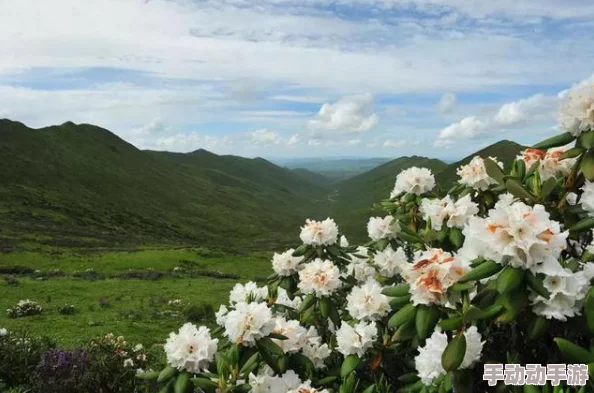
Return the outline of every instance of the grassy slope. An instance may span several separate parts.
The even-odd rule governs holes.
[[[0,119],[0,203],[0,246],[14,243],[14,239],[68,246],[85,245],[118,245],[148,243],[214,244],[227,247],[251,246],[263,249],[291,239],[295,228],[306,215],[315,214],[321,207],[315,201],[324,201],[325,189],[262,159],[251,159],[229,156],[220,156],[204,151],[185,154],[140,151],[108,131],[91,125],[76,125],[72,123],[35,130],[18,123]]]
[[[508,168],[512,161],[515,159],[519,152],[525,148],[517,143],[507,140],[502,140],[472,154],[457,162],[451,164],[436,174],[436,182],[444,189],[448,188],[459,179],[456,173],[459,167],[468,163],[474,156],[478,155],[482,157],[487,157],[491,156],[496,157],[504,164],[505,168]]]
[[[355,240],[364,241],[366,237],[366,223],[373,214],[373,204],[389,197],[390,191],[394,188],[395,177],[399,172],[413,166],[426,167],[437,173],[447,165],[436,159],[431,159],[423,157],[414,156],[398,158],[369,171],[338,184],[335,198],[336,202],[334,216],[339,217],[350,217],[343,222],[339,221],[339,225],[345,234]]]
[[[159,311],[171,310],[165,303],[173,299],[180,299],[186,304],[200,305],[211,304],[216,311],[218,305],[227,301],[229,291],[237,281],[244,282],[265,277],[270,273],[270,255],[261,253],[242,256],[221,256],[213,258],[200,257],[196,251],[191,249],[174,250],[154,250],[138,252],[115,252],[82,254],[70,252],[57,255],[44,253],[24,252],[0,253],[0,267],[19,265],[45,270],[59,268],[69,275],[76,271],[82,271],[91,268],[100,273],[120,273],[132,269],[143,269],[152,268],[158,271],[170,271],[184,260],[194,262],[197,268],[233,273],[240,276],[239,280],[204,277],[174,277],[170,276],[153,281],[136,279],[109,279],[92,281],[70,277],[52,278],[42,281],[29,277],[17,277],[20,284],[13,286],[0,279],[0,327],[11,329],[26,329],[36,334],[48,334],[57,337],[59,345],[74,346],[93,337],[111,332],[123,335],[130,340],[148,345],[164,339],[170,331],[177,329],[186,319],[182,316],[158,315]],[[15,319],[7,319],[5,310],[15,305],[20,300],[26,298],[40,302],[45,312],[39,316]],[[57,308],[67,304],[73,304],[78,311],[75,315],[61,315]],[[109,306],[101,307],[99,303],[100,298]]]

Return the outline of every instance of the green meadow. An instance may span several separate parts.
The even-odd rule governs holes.
[[[73,347],[91,338],[111,332],[125,337],[130,341],[149,345],[163,341],[169,333],[188,320],[198,323],[212,324],[212,310],[216,311],[221,303],[227,302],[229,291],[236,283],[253,280],[262,282],[271,271],[270,264],[271,253],[254,253],[242,255],[229,255],[206,249],[155,249],[132,251],[85,252],[63,251],[20,251],[0,253],[0,270],[4,278],[0,282],[0,326],[10,330],[25,329],[35,334],[52,336],[63,347]],[[6,309],[13,306],[22,298],[38,301],[44,309],[42,315],[15,319],[8,318]],[[75,314],[65,315],[58,310],[65,305],[74,305]],[[169,305],[170,300],[181,299],[182,305]]]

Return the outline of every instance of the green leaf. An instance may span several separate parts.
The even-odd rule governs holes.
[[[585,149],[590,149],[594,147],[594,131],[589,131],[587,132],[583,132],[580,136],[579,138],[581,146]]]
[[[472,282],[469,282],[465,283],[457,283],[451,286],[448,290],[454,292],[458,292],[467,291],[473,289],[476,285]]]
[[[523,392],[524,393],[541,393],[541,389],[534,385],[524,385]]]
[[[295,249],[295,250],[292,255],[292,256],[297,257],[302,256],[312,247],[309,245],[304,244]]]
[[[550,148],[564,146],[571,142],[575,140],[575,137],[571,133],[567,132],[562,134],[546,139],[532,146],[533,148],[538,149],[545,150]]]
[[[555,188],[557,184],[557,182],[555,178],[551,177],[546,180],[542,185],[541,193],[541,197],[542,199],[546,199],[552,192]]]
[[[589,149],[584,155],[581,162],[581,170],[585,178],[589,181],[594,181],[594,149]]]
[[[167,381],[177,374],[178,370],[170,366],[166,366],[160,373],[157,379],[157,382],[163,382]]]
[[[280,347],[269,338],[266,337],[256,341],[257,346],[261,353],[265,351],[273,355],[280,356],[284,356],[284,352],[282,348]]]
[[[592,218],[588,217],[588,218],[583,219],[570,227],[569,230],[571,232],[582,232],[590,229],[594,227],[594,218]]]
[[[159,393],[168,393],[172,392],[172,389],[175,382],[175,378],[171,379],[159,390]]]
[[[415,382],[419,380],[419,377],[417,373],[416,372],[412,372],[410,373],[404,374],[399,377],[398,378],[399,381],[406,383],[411,383]]]
[[[392,341],[396,341],[397,342],[409,340],[416,336],[416,331],[415,324],[412,320],[408,323],[406,323],[398,327],[396,331],[392,337]]]
[[[389,328],[395,328],[400,326],[410,321],[412,321],[416,314],[417,309],[411,302],[403,307],[398,311],[389,319],[388,324]]]
[[[187,393],[189,389],[190,391],[191,386],[190,379],[190,374],[187,372],[182,372],[177,378],[174,388],[174,392],[177,393]]]
[[[465,283],[471,281],[476,281],[484,279],[492,276],[497,273],[503,269],[502,265],[491,260],[489,260],[484,262],[478,266],[474,268],[464,275],[458,282],[461,283]]]
[[[521,284],[523,280],[524,276],[524,269],[516,268],[508,266],[502,270],[497,279],[496,287],[498,292],[502,294],[512,291],[518,288]]]
[[[351,354],[345,358],[341,366],[341,378],[345,378],[352,372],[356,369],[358,365],[360,360],[358,355],[354,354]]]
[[[194,378],[191,380],[194,385],[195,386],[205,391],[209,392],[214,391],[218,388],[218,384],[215,382],[209,379],[205,378]]]
[[[441,359],[443,369],[448,372],[456,370],[460,365],[463,361],[466,349],[466,339],[464,333],[458,333],[458,335],[451,340],[448,344],[443,353]]]
[[[425,339],[429,337],[433,331],[439,319],[440,314],[438,309],[434,307],[424,306],[426,305],[420,305],[417,310],[415,323],[417,335],[418,335],[420,339]]]
[[[249,372],[252,367],[257,364],[259,355],[259,352],[256,352],[246,361],[240,370],[240,374],[244,374]]]
[[[525,163],[522,159],[518,159],[514,161],[513,168],[513,175],[519,179],[521,181],[523,180],[526,173],[526,168]]]
[[[484,309],[481,314],[477,317],[478,320],[487,319],[491,318],[495,316],[500,313],[502,309],[503,311],[503,306],[498,304],[494,304]]]
[[[308,294],[303,301],[299,311],[301,313],[308,309],[315,304],[316,300],[315,296],[312,294]]]
[[[546,299],[549,299],[550,295],[549,291],[546,288],[543,283],[543,280],[536,275],[529,271],[526,274],[526,281],[530,289],[539,295]]]
[[[441,329],[445,331],[449,331],[458,330],[463,324],[463,318],[461,317],[452,317],[447,319],[441,320],[438,324],[438,325]]]
[[[316,382],[316,385],[327,385],[333,383],[338,378],[335,376],[328,376],[321,379]]]
[[[371,385],[364,390],[363,393],[373,393],[375,389],[375,384],[373,384]]]
[[[594,362],[594,354],[587,350],[565,339],[561,338],[556,338],[554,339],[559,349],[567,361],[575,363],[584,364],[590,363]]]
[[[561,157],[561,160],[574,158],[577,157],[585,151],[584,147],[574,147],[564,152]],[[589,148],[591,147],[586,147]]]
[[[534,316],[528,325],[527,329],[527,333],[529,340],[535,341],[542,337],[547,330],[548,330],[549,322],[547,319],[541,316]]]
[[[405,295],[407,296],[403,296],[392,298],[389,302],[391,308],[395,310],[400,308],[404,305],[410,303],[410,301],[411,295]]]
[[[231,390],[235,393],[245,393],[249,392],[252,388],[252,386],[248,384],[244,384],[237,386]]]
[[[588,292],[585,298],[584,309],[587,325],[590,332],[594,335],[594,287],[591,287]]]
[[[501,168],[496,162],[489,158],[484,158],[484,164],[487,174],[496,181],[500,184],[503,184],[504,181],[503,181],[505,174]]]
[[[399,297],[404,296],[409,294],[410,287],[409,284],[400,284],[398,285],[384,288],[382,291],[382,295],[383,294],[390,297]]]
[[[505,183],[506,189],[513,195],[518,198],[533,201],[535,201],[535,197],[519,182],[516,179],[508,178]]]
[[[448,238],[451,244],[457,248],[461,247],[464,241],[464,236],[459,228],[454,227],[449,229],[448,234]]]
[[[152,372],[147,372],[138,374],[137,373],[136,378],[144,380],[155,380],[159,377],[160,373],[160,371],[150,371]]]

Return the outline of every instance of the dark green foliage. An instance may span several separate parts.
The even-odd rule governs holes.
[[[10,387],[14,387],[27,384],[36,367],[45,352],[55,347],[54,341],[46,337],[38,337],[31,335],[26,332],[20,332],[18,333],[11,333],[0,337],[0,381]]]
[[[69,123],[35,130],[16,122],[0,120],[0,217],[0,247],[9,249],[22,243],[31,243],[70,247],[132,246],[142,244],[190,244],[263,249],[287,243],[293,238],[295,229],[306,217],[326,210],[325,189],[300,175],[260,158],[251,159],[233,156],[219,156],[203,150],[185,154],[139,150],[105,129],[90,125]]]

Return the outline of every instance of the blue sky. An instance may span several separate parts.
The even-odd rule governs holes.
[[[390,157],[413,154],[448,158],[461,157],[503,138],[529,144],[556,133],[556,111],[564,90],[585,79],[594,82],[594,3],[584,0],[502,0],[483,3],[475,0],[118,0],[7,0],[0,2],[0,116],[38,127],[70,121],[102,125],[140,148],[186,152],[201,148],[222,154],[273,157],[343,156]]]

